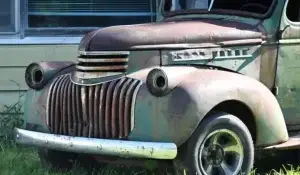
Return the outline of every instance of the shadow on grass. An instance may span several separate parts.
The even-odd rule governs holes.
[[[11,141],[0,141],[0,174],[28,175],[86,175],[140,175],[152,175],[175,174],[171,172],[151,172],[141,168],[122,167],[110,166],[106,166],[102,168],[95,166],[92,169],[90,166],[88,170],[86,167],[75,166],[71,171],[67,172],[60,172],[50,171],[41,167],[38,156],[36,152],[35,148],[31,148],[17,145]],[[298,167],[297,162],[297,157],[294,151],[282,151],[280,152],[276,152],[276,156],[272,155],[263,156],[263,158],[258,158],[255,162],[256,174],[265,174],[267,173],[276,175],[281,174],[295,175],[300,175],[300,170],[298,174],[297,172],[289,173],[277,173],[274,171],[270,173],[274,168],[277,172],[285,165],[290,164],[294,166],[294,167]],[[289,165],[285,167],[290,168]]]

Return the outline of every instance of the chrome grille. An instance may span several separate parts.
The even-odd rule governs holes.
[[[49,128],[53,133],[58,134],[74,136],[80,136],[94,138],[124,138],[128,136],[132,129],[133,125],[131,117],[136,94],[141,84],[141,81],[128,78],[124,78],[101,84],[92,86],[83,86],[72,83],[69,75],[64,75],[55,79],[52,85],[51,85],[48,99],[47,120]]]
[[[79,55],[77,66],[76,64],[77,71],[84,72],[112,72],[125,73],[127,69],[128,59],[129,52],[80,52],[80,57]]]

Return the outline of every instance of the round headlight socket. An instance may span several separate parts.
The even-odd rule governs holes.
[[[42,88],[43,87],[44,73],[42,67],[37,63],[32,63],[26,68],[25,75],[25,80],[27,84],[30,88],[35,89],[37,90]]]
[[[157,97],[163,96],[167,93],[168,87],[168,80],[167,76],[163,70],[156,68],[152,70],[148,74],[146,82],[148,89],[154,96],[159,96]]]
[[[33,70],[32,76],[33,82],[37,83],[35,84],[40,84],[42,82],[43,78],[43,74],[42,70],[38,69],[34,69],[36,70]]]

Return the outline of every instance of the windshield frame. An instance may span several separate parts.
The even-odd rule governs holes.
[[[272,4],[269,9],[265,14],[261,14],[250,12],[246,12],[233,10],[219,9],[213,9],[213,7],[210,11],[206,10],[196,9],[180,10],[167,12],[164,10],[165,2],[165,0],[162,0],[161,14],[164,18],[168,18],[180,15],[196,15],[207,14],[226,15],[230,15],[243,17],[247,17],[261,19],[266,19],[270,17],[273,13],[275,9],[276,6],[277,8],[278,0],[273,0]]]

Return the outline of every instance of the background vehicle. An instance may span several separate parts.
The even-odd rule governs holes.
[[[299,147],[300,141],[297,135],[300,121],[297,117],[299,108],[297,99],[299,83],[296,76],[298,68],[299,12],[300,6],[297,0],[225,1],[216,0],[199,6],[183,1],[162,1],[159,11],[164,18],[160,21],[155,23],[109,27],[91,32],[84,37],[79,46],[79,57],[76,64],[72,62],[43,62],[30,64],[26,70],[25,79],[30,89],[26,95],[25,130],[16,128],[16,139],[18,143],[41,147],[41,157],[44,162],[53,165],[68,160],[67,153],[61,152],[56,155],[54,150],[88,154],[101,161],[107,156],[126,158],[164,160],[179,162],[184,166],[189,174],[229,174],[248,173],[252,167],[255,149],[289,149]]]

